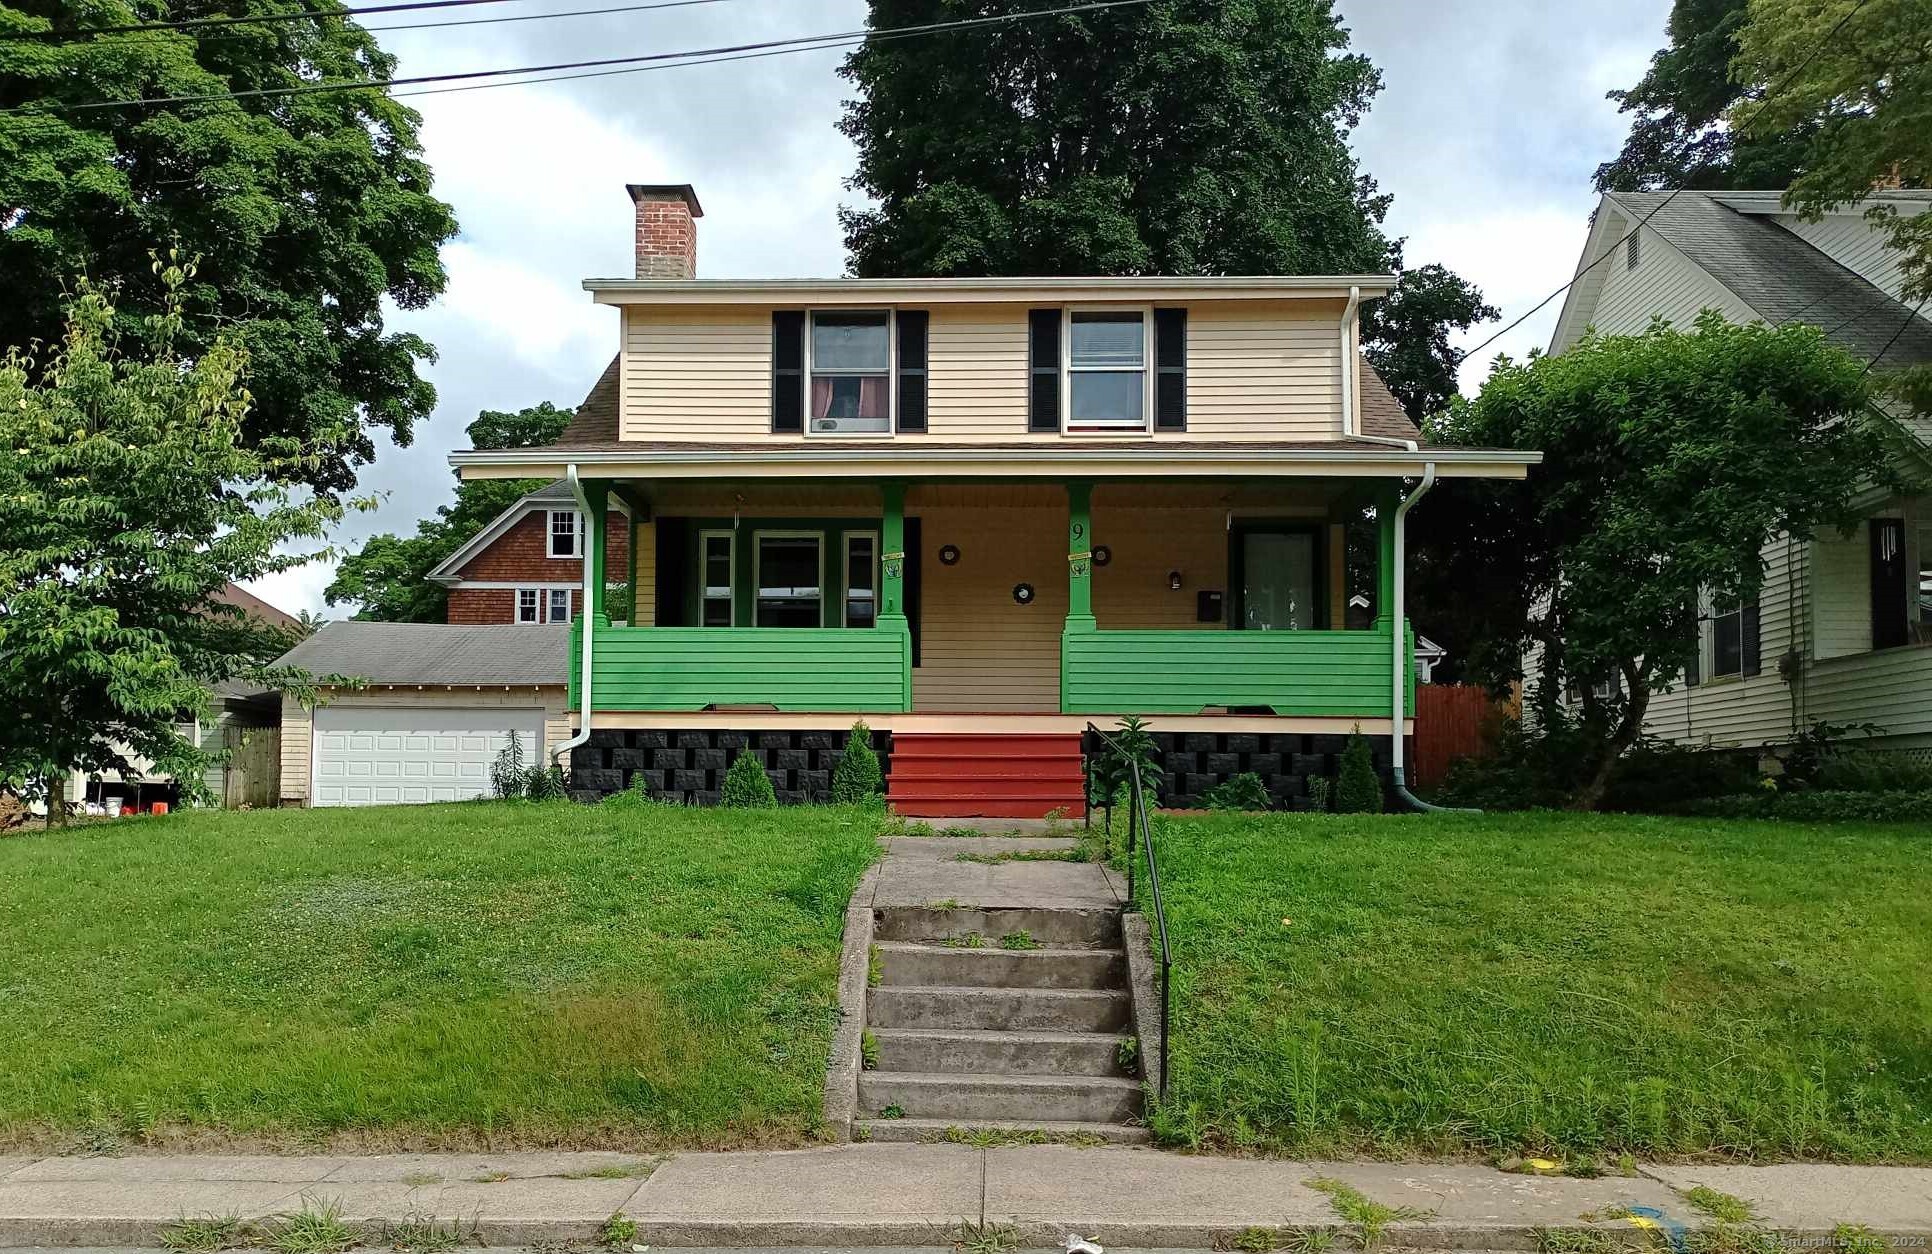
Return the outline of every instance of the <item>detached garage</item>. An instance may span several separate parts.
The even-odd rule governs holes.
[[[314,710],[287,699],[283,705],[281,802],[286,805],[343,806],[408,804],[465,800],[490,795],[490,767],[514,733],[532,765],[543,762],[550,748],[570,736],[566,698],[568,627],[543,625],[465,626],[347,622],[327,625],[277,662],[300,668],[325,682],[323,702]]]

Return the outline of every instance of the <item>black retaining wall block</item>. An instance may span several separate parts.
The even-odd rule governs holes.
[[[830,787],[849,729],[835,728],[801,731],[762,731],[754,729],[725,731],[594,729],[588,741],[571,752],[569,793],[572,800],[590,804],[635,786],[640,776],[652,793],[689,804],[716,805],[729,762],[746,747],[767,771],[782,805],[829,802]],[[891,740],[889,732],[872,731],[871,742],[884,770],[889,760]]]
[[[1162,774],[1160,805],[1167,808],[1201,808],[1205,792],[1239,773],[1258,774],[1278,809],[1312,809],[1308,780],[1321,777],[1336,778],[1347,735],[1295,733],[1154,733],[1152,737]],[[1389,737],[1366,734],[1377,773],[1388,783],[1390,759]],[[1084,748],[1089,758],[1104,748],[1097,736],[1088,735]]]

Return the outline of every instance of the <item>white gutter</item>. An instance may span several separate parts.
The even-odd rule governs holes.
[[[551,754],[553,766],[562,767],[563,755],[586,743],[590,737],[592,724],[592,684],[595,620],[591,612],[595,602],[592,595],[592,562],[587,551],[581,564],[583,575],[582,608],[582,640],[580,658],[580,729],[574,736],[554,748]],[[581,519],[591,520],[592,511],[579,478],[577,464],[573,462],[566,466],[565,478],[578,505]]]
[[[1393,521],[1393,566],[1391,619],[1392,633],[1392,693],[1391,782],[1398,797],[1416,809],[1425,812],[1445,809],[1422,801],[1410,793],[1406,785],[1404,759],[1405,699],[1409,675],[1414,665],[1404,629],[1406,605],[1406,546],[1405,523],[1407,513],[1416,502],[1432,488],[1436,477],[1435,463],[1426,462],[1421,482],[1398,504]]]
[[[1355,435],[1354,373],[1356,369],[1355,354],[1352,333],[1359,309],[1361,292],[1360,285],[1351,285],[1348,290],[1348,296],[1340,321],[1341,426],[1344,439]]]

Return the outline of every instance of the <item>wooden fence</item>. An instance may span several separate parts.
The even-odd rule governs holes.
[[[1415,693],[1414,772],[1411,783],[1419,787],[1431,787],[1441,783],[1454,760],[1483,751],[1483,726],[1497,705],[1483,687],[1475,685],[1418,684]]]

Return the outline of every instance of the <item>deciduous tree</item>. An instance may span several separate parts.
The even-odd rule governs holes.
[[[344,505],[281,485],[305,477],[330,446],[279,436],[244,440],[251,395],[243,382],[251,359],[238,334],[215,333],[202,353],[185,350],[183,295],[193,281],[192,267],[171,262],[154,266],[161,307],[138,327],[138,347],[124,348],[112,329],[124,323],[104,296],[84,280],[69,307],[66,331],[44,360],[32,360],[16,347],[0,364],[0,570],[0,784],[16,792],[43,793],[67,772],[126,768],[129,753],[148,760],[195,796],[209,758],[176,724],[208,710],[210,684],[238,678],[312,697],[306,677],[269,665],[294,639],[216,598],[229,584],[296,567],[310,558],[283,553],[288,542],[320,539]]]
[[[288,436],[313,451],[299,465],[276,465],[324,491],[346,491],[374,453],[377,428],[402,445],[435,402],[434,389],[416,370],[434,351],[422,337],[385,328],[384,302],[414,310],[440,295],[446,282],[438,248],[456,232],[450,207],[434,198],[418,135],[419,115],[376,89],[103,107],[104,102],[262,91],[391,77],[395,62],[336,0],[315,0],[316,18],[89,36],[87,30],[130,23],[296,11],[282,0],[5,0],[0,3],[0,292],[0,347],[59,342],[69,277],[83,272],[112,300],[120,330],[128,331],[170,299],[147,266],[150,243],[171,238],[200,260],[196,277],[175,294],[184,304],[175,347],[187,357],[205,353],[221,327],[249,354],[251,395],[243,436],[253,442]]]

